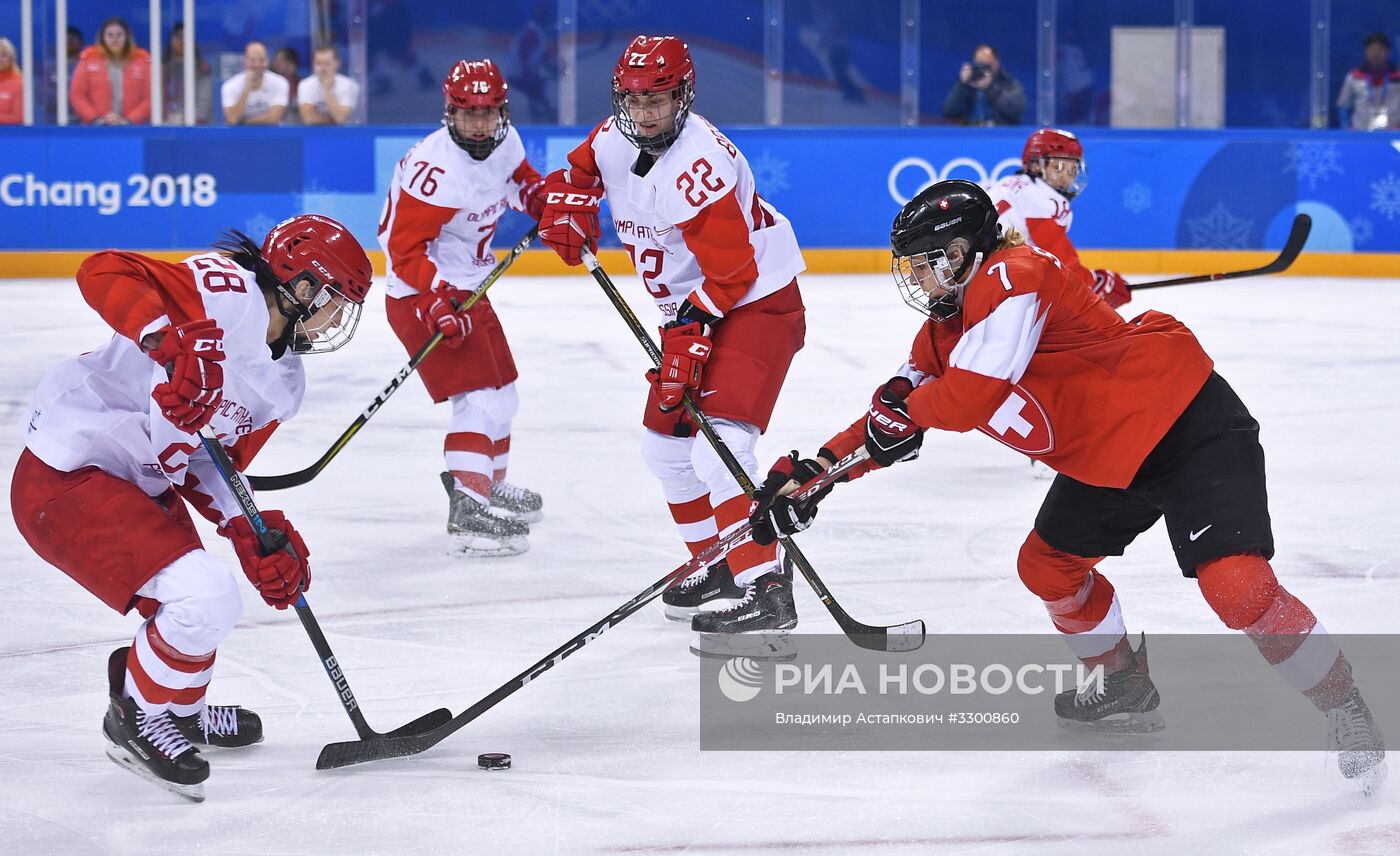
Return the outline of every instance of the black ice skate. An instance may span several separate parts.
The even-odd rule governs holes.
[[[117,649],[109,658],[109,707],[103,722],[103,732],[111,744],[106,751],[107,756],[120,766],[158,786],[195,802],[204,800],[203,783],[209,776],[209,765],[176,726],[168,713],[148,715],[139,709],[134,699],[124,695],[127,654],[129,648]]]
[[[186,716],[171,715],[171,719],[188,741],[194,744],[228,748],[238,748],[258,743],[263,740],[262,722],[257,714],[240,706],[208,705],[200,714]]]
[[[1370,796],[1377,791],[1387,775],[1383,738],[1358,688],[1353,687],[1345,702],[1327,712],[1329,750],[1338,750],[1338,763],[1341,773],[1348,779],[1356,780],[1363,795]]]
[[[534,523],[542,520],[542,498],[539,493],[504,482],[493,483],[490,499],[491,508],[521,522]]]
[[[466,494],[457,490],[452,473],[442,472],[441,479],[450,501],[447,531],[453,540],[448,553],[461,556],[488,557],[519,555],[528,549],[529,526],[524,522],[493,513],[489,509]]]
[[[791,578],[780,571],[771,571],[751,581],[738,601],[715,601],[712,610],[703,610],[694,616],[691,627],[697,636],[690,650],[698,656],[715,657],[747,656],[756,659],[788,660],[796,656],[787,640],[787,631],[796,626],[798,619],[793,598]]]
[[[1082,689],[1072,689],[1056,694],[1054,708],[1061,728],[1072,731],[1090,733],[1149,733],[1162,730],[1165,725],[1158,708],[1160,701],[1158,692],[1149,675],[1144,633],[1130,667],[1104,676],[1103,682],[1091,681]]]
[[[735,583],[729,565],[725,559],[698,570],[664,593],[662,599],[666,618],[677,621],[691,621],[704,604],[723,600],[734,601],[743,597],[746,590]]]

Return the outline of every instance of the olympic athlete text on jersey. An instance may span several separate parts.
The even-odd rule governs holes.
[[[120,614],[136,609],[146,618],[130,647],[118,648],[109,659],[110,706],[103,726],[112,760],[170,789],[199,800],[210,768],[192,743],[239,747],[262,739],[262,722],[247,709],[205,704],[218,644],[231,632],[242,610],[238,587],[227,566],[206,552],[185,505],[190,503],[231,541],[245,573],[267,603],[285,610],[311,582],[306,544],[280,511],[262,511],[266,527],[285,533],[290,549],[264,556],[257,536],[195,433],[208,426],[241,472],[279,424],[296,415],[306,384],[300,354],[334,350],[350,340],[371,281],[371,264],[357,240],[336,220],[304,214],[275,226],[260,246],[235,231],[213,251],[173,264],[126,252],[108,251],[89,256],[76,273],[82,295],[116,334],[103,346],[53,367],[40,384],[23,423],[26,444],[12,480],[11,501],[16,527],[35,552]]]
[[[754,443],[767,426],[789,366],[805,337],[804,309],[796,278],[806,268],[790,222],[758,194],[749,164],[735,144],[691,108],[695,93],[695,71],[688,48],[678,38],[638,36],[624,50],[612,75],[613,116],[599,124],[569,156],[568,166],[548,178],[541,236],[568,264],[579,265],[582,247],[596,248],[598,202],[606,194],[617,234],[666,323],[662,333],[663,364],[653,381],[643,415],[643,457],[661,484],[673,518],[689,548],[696,554],[747,517],[748,499],[709,443],[698,440],[681,404],[687,391],[710,418],[723,441],[749,474],[757,473]],[[700,572],[664,597],[671,618],[690,618],[704,646],[713,634],[783,630],[796,624],[789,579],[779,570],[774,548],[749,544],[730,551],[725,561]],[[727,611],[699,612],[700,605],[713,601],[733,607]]]
[[[509,209],[523,211],[538,220],[542,179],[527,159],[519,135],[510,123],[507,82],[491,60],[458,61],[444,81],[443,127],[416,143],[396,166],[379,228],[379,241],[387,257],[387,310],[390,323],[409,354],[416,353],[434,332],[442,332],[446,341],[419,365],[418,372],[434,402],[451,402],[452,414],[443,449],[445,468],[441,478],[449,497],[448,532],[458,555],[493,556],[514,555],[527,549],[528,522],[541,517],[541,496],[506,482],[512,423],[518,404],[515,382],[518,374],[508,342],[488,297],[484,293],[466,313],[457,310],[497,264],[491,244],[499,218]]]
[[[934,184],[905,205],[892,226],[893,272],[907,302],[927,317],[905,366],[875,392],[867,414],[831,439],[814,459],[781,458],[755,497],[755,538],[764,541],[805,528],[821,497],[795,504],[785,495],[863,444],[877,467],[915,459],[926,428],[982,432],[1058,471],[1016,561],[1020,579],[1039,598],[1076,656],[1109,672],[1103,693],[1066,691],[1055,698],[1055,712],[1066,725],[1131,730],[1159,729],[1158,693],[1148,673],[1145,647],[1131,650],[1116,590],[1096,567],[1104,557],[1121,555],[1133,540],[1163,518],[1182,574],[1196,580],[1207,603],[1228,627],[1246,632],[1280,674],[1326,714],[1342,772],[1371,793],[1384,775],[1384,746],[1352,677],[1349,662],[1308,607],[1279,583],[1269,562],[1274,550],[1258,424],[1187,328],[1171,316],[1152,310],[1128,322],[1090,293],[1054,254],[1024,245],[1014,230],[1003,235],[992,199],[976,184],[954,180]]]

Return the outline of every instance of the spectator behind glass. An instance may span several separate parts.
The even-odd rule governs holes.
[[[301,79],[300,70],[300,57],[296,50],[290,47],[283,47],[276,50],[273,54],[270,67],[272,71],[282,76],[289,84],[288,119],[296,119],[298,115],[296,103],[297,95]]]
[[[83,49],[70,82],[69,100],[73,111],[83,124],[104,125],[147,124],[150,120],[150,54],[136,45],[129,25],[118,16],[105,20],[99,31],[98,43]]]
[[[177,21],[171,27],[162,65],[164,101],[164,120],[166,124],[184,124],[184,70],[185,40],[183,22]],[[208,125],[212,120],[213,81],[211,66],[201,55],[196,44],[194,52],[195,78],[195,123]]]
[[[357,104],[360,90],[358,83],[346,76],[337,73],[340,67],[339,55],[336,48],[328,46],[316,49],[313,54],[313,75],[302,80],[297,88],[298,111],[303,125],[343,125],[348,122]]]
[[[22,76],[16,61],[16,53],[13,43],[7,38],[0,35],[0,125],[15,125],[23,123],[23,99]]]
[[[268,70],[268,56],[265,46],[258,42],[249,42],[245,49],[242,72],[225,81],[221,89],[221,98],[225,121],[230,125],[275,125],[281,122],[288,106],[290,88],[287,80],[278,74]]]
[[[1022,85],[1005,71],[994,48],[984,43],[975,49],[972,63],[963,64],[957,81],[950,90],[945,100],[943,114],[944,118],[971,125],[1019,125],[1026,106],[1026,99]]]
[[[1357,130],[1378,130],[1400,128],[1400,72],[1390,60],[1391,43],[1383,33],[1373,33],[1364,41],[1365,63],[1350,72],[1344,80],[1337,102],[1342,127]]]

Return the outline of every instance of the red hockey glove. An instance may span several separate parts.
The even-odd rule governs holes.
[[[204,319],[177,326],[167,326],[152,336],[162,336],[158,344],[147,352],[150,358],[168,369],[171,378],[153,388],[152,397],[160,407],[164,417],[185,433],[194,434],[207,425],[222,401],[223,372],[219,363],[225,359],[222,329],[212,320]]]
[[[436,288],[413,297],[416,317],[433,333],[442,332],[446,345],[458,348],[472,331],[471,317],[456,309],[470,297],[470,292],[459,289],[447,283],[440,283]]]
[[[545,178],[544,197],[540,218],[540,239],[548,246],[555,250],[568,265],[575,266],[581,263],[581,253],[584,247],[596,253],[600,231],[598,217],[603,191],[602,186],[581,186],[570,181],[570,176],[579,183],[592,178],[573,171],[557,170]]]
[[[767,546],[782,537],[792,535],[809,527],[817,512],[817,505],[831,490],[834,485],[829,485],[798,504],[790,496],[807,482],[821,475],[825,471],[815,459],[801,459],[796,449],[787,456],[781,458],[771,467],[765,482],[753,493],[749,519],[754,541],[760,545]]]
[[[249,521],[243,516],[234,518],[217,532],[231,541],[245,574],[257,589],[266,603],[280,610],[296,602],[301,592],[310,587],[311,575],[308,561],[309,551],[300,535],[279,510],[261,511],[263,522],[284,547],[264,556],[261,544]]]
[[[1131,299],[1130,286],[1118,272],[1102,269],[1092,270],[1093,282],[1093,292],[1103,298],[1111,307],[1116,308],[1128,303]]]
[[[525,187],[522,194],[526,215],[538,222],[542,219],[545,199],[545,179],[540,179]]]
[[[680,407],[686,391],[700,387],[704,367],[709,358],[712,348],[708,325],[692,321],[686,323],[666,326],[662,330],[662,359],[659,376],[659,407],[665,413]]]
[[[925,431],[915,425],[909,415],[906,400],[914,385],[906,378],[898,376],[889,381],[875,392],[865,423],[865,446],[872,460],[883,468],[898,462],[917,459]]]

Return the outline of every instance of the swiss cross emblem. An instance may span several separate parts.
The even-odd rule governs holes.
[[[1017,451],[1027,455],[1045,455],[1056,449],[1055,435],[1045,408],[1032,393],[1018,384],[1013,384],[1011,391],[989,420],[977,429]]]
[[[946,210],[949,208],[949,201],[945,198],[939,200],[938,205],[941,209]]]

